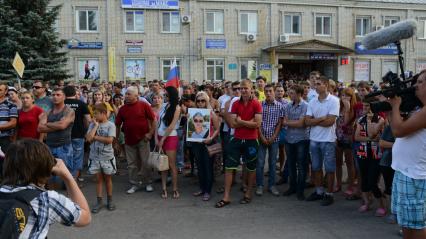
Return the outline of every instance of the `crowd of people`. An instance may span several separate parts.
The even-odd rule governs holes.
[[[156,173],[148,162],[150,151],[161,150],[168,158],[170,170],[161,172],[161,198],[180,199],[178,176],[188,166],[187,177],[198,177],[199,189],[192,195],[208,202],[211,198],[215,179],[223,174],[216,173],[215,165],[221,165],[220,171],[224,173],[224,185],[216,185],[216,193],[223,193],[223,198],[214,204],[217,209],[227,206],[232,202],[231,191],[240,168],[243,194],[239,204],[252,203],[253,195],[262,196],[266,191],[275,196],[294,196],[301,201],[321,201],[322,207],[334,204],[334,194],[341,193],[349,200],[361,200],[359,212],[363,213],[372,209],[373,197],[378,203],[374,216],[385,217],[388,222],[401,224],[406,238],[425,238],[426,216],[426,127],[424,119],[426,112],[423,107],[404,119],[399,111],[400,98],[365,97],[374,90],[366,81],[344,86],[314,71],[302,82],[298,77],[274,84],[269,83],[260,75],[255,82],[248,80],[198,84],[181,81],[178,89],[157,80],[149,81],[146,85],[136,82],[79,84],[59,82],[51,87],[47,82],[34,81],[30,89],[19,89],[0,82],[0,149],[6,153],[3,166],[3,183],[0,192],[13,192],[19,186],[59,189],[65,185],[72,201],[50,190],[47,195],[63,203],[52,218],[66,224],[86,225],[90,220],[90,211],[95,214],[104,207],[113,211],[116,207],[113,199],[113,175],[117,173],[117,159],[125,159],[127,164],[129,187],[126,193],[131,194],[143,189],[152,193]],[[187,142],[188,108],[210,109],[210,128],[200,142]],[[90,209],[77,186],[82,186],[85,170],[96,177],[96,200]],[[417,76],[416,95],[422,102],[426,101],[426,70]],[[374,100],[386,100],[393,106],[391,112],[373,112],[369,104]],[[222,146],[219,153],[211,155],[208,147],[218,143]],[[288,189],[281,193],[275,185],[288,183]],[[23,168],[33,166],[32,171],[17,171],[13,167]],[[307,187],[315,187],[310,195],[304,195]],[[43,198],[39,197],[32,205],[42,205]],[[343,179],[343,161],[346,167],[347,179]],[[34,225],[29,229],[25,228],[25,233],[34,233]],[[41,233],[49,226],[38,225]],[[203,119],[194,117],[193,122],[202,123]],[[103,191],[104,184],[106,189],[106,206]],[[171,192],[166,188],[171,180]],[[382,176],[384,186],[379,185]],[[36,158],[38,154],[45,161]],[[267,161],[268,172],[264,169]],[[268,182],[264,182],[266,172]],[[21,157],[28,157],[27,162]],[[49,172],[53,169],[53,177]]]

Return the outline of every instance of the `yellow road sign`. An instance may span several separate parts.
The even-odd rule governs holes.
[[[13,61],[12,65],[17,72],[20,77],[21,79],[22,77],[24,72],[25,66],[25,65],[22,60],[18,52],[16,52],[15,57]]]

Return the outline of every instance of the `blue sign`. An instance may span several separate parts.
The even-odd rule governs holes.
[[[382,47],[375,49],[371,50],[365,49],[365,47],[360,43],[362,42],[356,42],[355,45],[355,53],[361,55],[396,55],[398,54],[398,50],[396,45],[392,43]]]
[[[206,48],[209,49],[226,49],[226,40],[224,39],[206,39]]]
[[[101,42],[79,42],[81,41],[74,39],[72,39],[68,41],[68,48],[71,49],[102,49],[103,47],[103,43]]]
[[[141,9],[173,9],[178,10],[179,8],[179,0],[121,0],[122,4],[122,8]]]
[[[260,64],[259,66],[259,70],[271,70],[272,69],[272,65],[270,64]]]
[[[129,47],[131,46],[127,47],[127,52],[130,53],[142,53],[142,48],[141,46]]]
[[[331,53],[310,53],[310,57],[309,55],[310,60],[336,60],[337,58],[337,56],[335,54]]]
[[[232,63],[228,64],[228,69],[231,70],[236,70],[237,68],[237,64],[235,63]]]

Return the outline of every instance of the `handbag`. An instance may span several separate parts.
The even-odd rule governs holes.
[[[209,156],[211,157],[217,154],[222,153],[222,147],[221,143],[216,143],[206,146]]]
[[[148,164],[159,171],[164,171],[169,170],[169,165],[168,156],[164,154],[162,149],[158,149],[160,150],[156,151],[157,147],[156,149],[155,147],[152,153],[151,151],[148,160]]]

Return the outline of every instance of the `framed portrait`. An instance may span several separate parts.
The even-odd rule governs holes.
[[[210,119],[211,121],[210,114],[210,109],[189,108],[188,110],[187,131],[187,141],[192,142],[201,142],[209,136],[210,132]]]
[[[99,59],[78,59],[78,76],[80,80],[92,80],[96,81],[100,79],[99,63]]]

